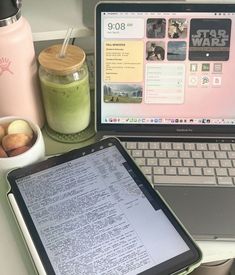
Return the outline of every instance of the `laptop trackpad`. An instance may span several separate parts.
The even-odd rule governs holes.
[[[227,188],[189,187],[176,187],[158,186],[157,190],[159,191],[189,232],[198,240],[205,240],[218,239],[220,240],[235,239],[235,188]]]

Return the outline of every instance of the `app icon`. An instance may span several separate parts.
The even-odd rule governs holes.
[[[189,86],[197,86],[198,84],[198,77],[193,75],[192,75],[190,76],[189,77]]]
[[[194,63],[191,63],[190,66],[190,71],[193,72],[197,72],[198,68],[198,64]]]
[[[221,77],[217,76],[213,77],[213,85],[216,86],[220,86],[221,84]]]
[[[207,76],[202,76],[201,81],[201,85],[204,86],[209,86],[209,77]]]
[[[202,71],[205,72],[205,71],[208,72],[210,71],[210,64],[208,63],[203,63],[202,66]]]
[[[213,72],[217,73],[221,73],[222,71],[222,63],[215,63],[213,66]]]

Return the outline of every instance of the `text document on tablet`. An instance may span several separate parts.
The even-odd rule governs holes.
[[[138,274],[168,261],[191,251],[191,246],[177,230],[164,212],[161,205],[153,196],[150,184],[146,185],[112,141],[103,145],[101,141],[100,147],[89,149],[89,152],[80,150],[80,157],[60,159],[56,165],[52,164],[56,157],[44,162],[40,168],[33,166],[32,170],[24,175],[14,176],[14,173],[22,173],[17,170],[8,176],[16,200],[22,213],[28,212],[25,218],[34,241],[37,247],[45,249],[45,253],[55,274],[67,275],[88,274]]]

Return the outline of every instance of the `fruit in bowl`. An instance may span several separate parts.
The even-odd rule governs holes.
[[[2,176],[6,175],[8,171],[17,168],[23,167],[42,160],[45,159],[45,146],[42,134],[40,127],[31,121],[25,118],[13,116],[6,117],[0,117],[0,181]]]
[[[35,141],[35,138],[34,133],[31,127],[27,121],[21,119],[17,119],[15,120],[14,120],[8,124],[0,125],[0,139],[1,143],[0,148],[0,157],[9,157],[16,156],[27,151],[30,147],[31,148]]]

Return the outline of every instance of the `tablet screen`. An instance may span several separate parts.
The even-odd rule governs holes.
[[[66,275],[89,274],[125,274],[132,275],[144,272],[148,274],[155,274],[156,270],[162,270],[161,274],[169,274],[168,268],[181,268],[176,265],[192,261],[196,252],[192,252],[192,244],[185,236],[179,226],[172,217],[169,218],[162,201],[126,153],[114,139],[109,139],[86,149],[68,153],[67,155],[50,159],[40,164],[32,166],[31,172],[22,173],[22,168],[9,174],[9,179],[12,186],[12,190],[23,213],[30,232],[38,250],[42,250],[42,262],[56,274]]]

